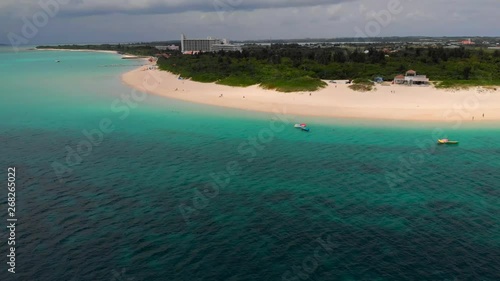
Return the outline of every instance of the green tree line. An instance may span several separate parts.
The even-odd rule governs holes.
[[[365,48],[342,48],[338,47],[322,48],[310,48],[292,44],[276,44],[269,47],[255,46],[251,48],[246,48],[241,52],[200,53],[195,55],[182,55],[178,53],[168,58],[160,58],[158,63],[161,69],[166,70],[203,82],[215,82],[226,85],[237,86],[245,86],[260,84],[266,88],[272,88],[284,91],[304,91],[315,90],[326,85],[320,80],[349,79],[361,78],[369,80],[379,76],[390,82],[397,74],[403,74],[410,69],[416,70],[420,74],[424,74],[434,81],[441,81],[443,86],[466,85],[500,85],[500,51],[459,48],[454,49],[436,48],[404,48],[394,51],[371,47]]]

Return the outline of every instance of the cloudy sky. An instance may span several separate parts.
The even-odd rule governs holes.
[[[497,0],[322,0],[0,0],[0,43],[8,43],[12,40],[17,40],[27,44],[57,43],[114,42],[129,42],[163,40],[178,40],[182,32],[189,37],[202,37],[211,36],[238,40],[253,39],[322,38],[371,36],[473,36],[500,36],[500,4]]]

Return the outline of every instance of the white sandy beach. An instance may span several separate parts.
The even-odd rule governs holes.
[[[500,120],[500,87],[495,90],[475,87],[467,90],[454,91],[437,89],[433,87],[426,87],[393,85],[387,86],[378,85],[375,92],[357,92],[350,89],[342,80],[335,84],[329,83],[327,87],[316,92],[286,93],[263,89],[256,85],[244,88],[224,86],[213,83],[201,83],[188,80],[180,80],[178,76],[168,72],[157,70],[148,70],[148,65],[121,75],[124,83],[136,89],[157,95],[191,102],[253,111],[270,112],[281,111],[285,109],[287,114],[303,116],[312,116],[375,119],[426,121],[453,121],[457,120],[475,122]]]

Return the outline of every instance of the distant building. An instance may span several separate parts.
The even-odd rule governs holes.
[[[212,46],[212,51],[216,52],[221,51],[242,51],[242,47],[240,45],[226,44],[215,44],[213,45]]]
[[[475,43],[470,39],[462,41],[461,40],[461,44],[464,45],[475,45]]]
[[[163,51],[169,50],[174,51],[178,51],[180,49],[179,46],[175,45],[171,45],[167,46],[155,46],[156,49]]]
[[[177,51],[181,48],[179,46],[175,45],[169,45],[171,46],[167,46],[167,50],[170,50]]]
[[[181,36],[181,50],[183,53],[192,51],[211,52],[212,50],[212,45],[217,44],[223,44],[222,40],[209,37],[206,39],[187,39],[185,35],[183,33]]]
[[[182,53],[187,54],[191,54],[194,52],[205,52],[228,51],[241,51],[241,46],[237,45],[230,44],[226,39],[218,39],[210,37],[206,39],[187,39],[183,33],[181,36],[181,49]]]
[[[430,80],[425,76],[427,75],[417,75],[417,72],[413,70],[406,71],[406,75],[399,75],[394,78],[393,83],[396,84],[412,86],[413,85],[428,85],[430,84]]]

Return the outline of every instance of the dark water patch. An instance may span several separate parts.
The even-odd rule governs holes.
[[[468,207],[466,203],[459,202],[441,201],[433,201],[426,204],[426,207],[433,212],[447,211],[449,210],[460,209],[464,209],[468,208]]]
[[[274,191],[270,193],[265,193],[265,194],[261,196],[261,200],[270,204],[277,202],[289,201],[290,202],[294,200],[295,196],[295,194],[291,192],[287,191]]]
[[[500,189],[499,187],[491,186],[479,186],[481,187],[476,187],[480,192],[484,193],[488,196],[490,196],[493,198],[500,198]]]

